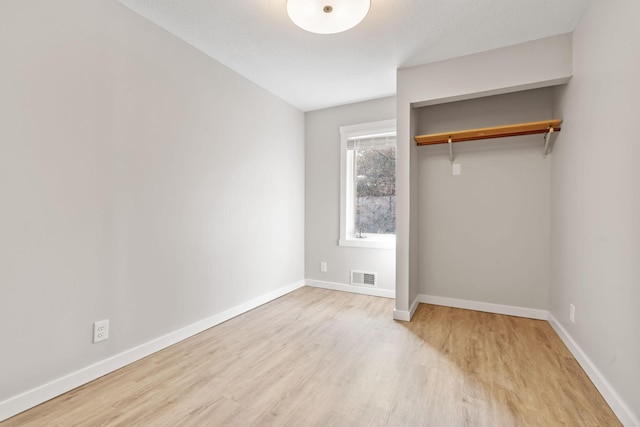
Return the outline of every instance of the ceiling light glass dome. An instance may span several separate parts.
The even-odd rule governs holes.
[[[325,34],[330,34],[342,32],[352,28],[362,21],[369,11],[370,5],[370,0],[287,0],[287,11],[289,16],[294,23],[301,28],[312,33]]]

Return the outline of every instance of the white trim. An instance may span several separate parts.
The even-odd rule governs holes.
[[[393,318],[394,320],[403,321],[409,322],[411,320],[411,316],[409,311],[395,309],[394,307],[393,314]]]
[[[342,126],[339,128],[341,136],[348,138],[352,138],[372,134],[379,134],[395,132],[397,127],[397,119],[387,119],[378,121],[364,123],[352,125]]]
[[[410,319],[412,318],[416,311],[420,302],[420,295],[417,295],[412,304],[409,311],[410,315]]]
[[[541,320],[547,320],[548,316],[547,310],[497,304],[450,298],[426,295],[419,295],[418,297],[421,303],[425,303],[429,304],[487,312]]]
[[[114,371],[221,323],[289,293],[304,286],[304,280],[280,288],[224,311],[220,313],[125,351],[52,381],[0,402],[0,422],[44,402]]]
[[[339,246],[350,247],[366,248],[377,249],[395,249],[396,243],[395,235],[391,235],[392,238],[378,238],[382,235],[368,234],[369,238],[361,239],[351,238],[341,239],[340,238],[338,242]]]
[[[394,309],[393,318],[396,320],[409,322],[412,318],[415,313],[420,302],[420,294],[414,300],[411,305],[410,309],[407,311]]]
[[[312,280],[306,280],[306,285],[312,287],[360,294],[395,299],[395,291],[393,290],[382,289],[366,286],[353,285],[331,282]]]
[[[640,427],[640,421],[633,413],[629,407],[610,384],[589,358],[552,314],[548,313],[548,321],[575,358],[624,426],[631,427]]]
[[[339,127],[340,135],[340,232],[338,240],[338,246],[356,247],[378,249],[395,249],[395,235],[391,238],[390,236],[370,234],[370,241],[353,238],[355,232],[353,225],[354,220],[352,209],[349,208],[349,201],[353,199],[353,190],[348,184],[349,179],[347,175],[352,175],[352,170],[349,174],[347,170],[349,164],[347,147],[349,138],[372,134],[377,134],[391,132],[396,132],[397,123],[396,119],[388,119],[379,121]]]

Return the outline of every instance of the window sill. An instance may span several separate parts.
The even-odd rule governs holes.
[[[396,243],[395,235],[392,236],[370,235],[365,238],[341,238],[339,241],[339,246],[352,247],[364,248],[383,249],[395,249]]]

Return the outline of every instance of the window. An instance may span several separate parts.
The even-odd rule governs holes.
[[[341,127],[341,197],[340,246],[395,249],[395,216],[396,206],[395,183],[396,133],[396,120],[386,120],[384,121]]]

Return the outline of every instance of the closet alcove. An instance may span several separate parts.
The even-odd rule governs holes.
[[[551,153],[555,133],[560,130],[561,120],[555,118],[554,103],[558,87],[543,88],[414,108],[412,114],[412,128],[416,142],[417,168],[418,237],[420,294],[521,307],[545,308],[550,277],[550,204],[551,156],[545,156],[545,149]]]

